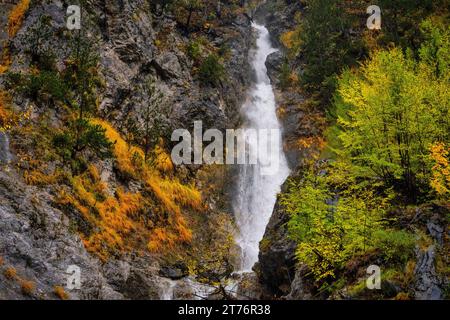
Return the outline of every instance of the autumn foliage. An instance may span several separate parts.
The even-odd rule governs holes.
[[[93,123],[101,126],[106,130],[105,134],[110,141],[114,143],[115,166],[121,177],[141,182],[146,190],[139,192],[128,192],[120,188],[113,190],[111,186],[102,181],[100,174],[95,166],[91,165],[86,173],[75,177],[71,181],[73,193],[66,190],[60,192],[58,203],[63,206],[73,208],[81,214],[83,218],[95,231],[82,233],[82,240],[89,251],[105,261],[109,256],[143,246],[153,252],[159,252],[162,248],[173,247],[178,244],[189,243],[192,238],[192,232],[188,226],[188,222],[183,214],[183,207],[201,211],[203,207],[201,194],[192,186],[185,185],[172,175],[173,167],[170,157],[160,145],[155,149],[155,160],[146,162],[142,148],[129,145],[115,129],[106,121],[95,119]]]
[[[4,272],[4,276],[8,279],[12,280],[16,278],[17,276],[17,270],[13,267],[8,267]]]
[[[21,280],[20,283],[21,287],[21,291],[23,295],[29,296],[33,293],[36,287],[35,283],[31,281],[23,280]]]
[[[69,299],[69,295],[65,292],[64,288],[60,286],[55,286],[54,289],[54,293],[59,299],[63,300],[67,300]]]
[[[6,92],[0,91],[0,131],[3,131],[8,129],[10,125],[10,117],[9,113],[6,108],[8,100]]]
[[[20,28],[22,24],[25,14],[29,7],[31,1],[29,0],[21,0],[12,10],[9,16],[8,21],[8,34],[10,38],[14,37],[16,35]]]
[[[449,158],[450,152],[450,148],[443,143],[435,143],[430,148],[431,158],[434,164],[432,170],[431,187],[441,196],[450,196],[450,169],[449,165],[450,161]]]
[[[9,68],[12,63],[12,60],[9,49],[8,47],[5,47],[3,51],[0,55],[0,75],[6,72]]]

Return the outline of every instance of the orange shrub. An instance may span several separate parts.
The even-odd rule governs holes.
[[[95,166],[91,165],[85,174],[72,178],[74,196],[65,191],[61,191],[58,197],[57,202],[62,205],[72,207],[79,211],[87,222],[94,227],[95,232],[88,235],[82,235],[83,242],[88,251],[96,255],[103,261],[107,260],[110,254],[114,254],[126,250],[130,245],[128,239],[132,237],[134,231],[139,229],[139,222],[132,219],[138,216],[144,205],[145,201],[140,193],[128,193],[118,188],[114,196],[107,193],[108,188],[107,184],[101,181],[100,175]]]
[[[22,280],[20,284],[21,284],[21,288],[22,294],[29,296],[34,292],[35,288],[36,287],[34,282],[30,281]]]
[[[67,300],[69,299],[69,295],[65,292],[64,288],[60,286],[54,286],[54,293],[59,299],[63,300]]]
[[[167,154],[161,146],[157,146],[155,149],[155,153],[156,157],[154,161],[154,165],[157,170],[163,173],[169,173],[173,171],[174,170],[174,166],[172,161],[170,155]]]
[[[139,177],[139,165],[142,165],[143,160],[145,157],[144,152],[139,148],[134,147],[129,145],[121,136],[110,124],[105,121],[98,119],[94,119],[91,123],[102,126],[106,131],[105,133],[107,138],[111,141],[115,143],[114,148],[114,154],[116,158],[118,167],[120,171],[127,174],[131,177]]]
[[[6,92],[0,91],[0,130],[3,131],[9,129],[10,125],[11,119],[10,115],[6,108],[7,108],[8,102],[8,96]]]
[[[6,278],[11,280],[16,278],[17,276],[17,270],[13,267],[9,267],[4,271],[4,275]]]
[[[56,174],[51,175],[42,173],[41,171],[37,170],[32,170],[30,171],[26,170],[23,175],[24,177],[25,182],[29,185],[40,186],[48,185],[56,183],[58,179],[58,175]]]

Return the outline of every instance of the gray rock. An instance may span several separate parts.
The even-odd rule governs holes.
[[[153,277],[149,278],[147,273],[143,270],[138,269],[134,269],[130,271],[130,275],[127,280],[123,289],[123,293],[126,298],[134,300],[156,300],[160,299],[160,294],[158,282],[158,279]]]
[[[8,135],[4,132],[0,132],[0,165],[1,163],[5,164],[9,164],[12,161],[13,157],[10,151],[9,140],[9,139]]]
[[[430,235],[436,240],[438,244],[442,246],[443,245],[444,233],[444,228],[441,226],[431,221],[427,223],[427,229]]]
[[[180,78],[182,74],[182,70],[177,56],[172,52],[168,52],[158,56],[152,61],[152,64],[157,71],[160,76],[164,79],[176,78]]]
[[[171,266],[164,266],[160,268],[159,274],[163,277],[169,278],[173,280],[178,280],[188,276],[189,274],[187,267],[183,264],[182,263]]]
[[[245,273],[238,276],[239,278],[235,287],[237,289],[233,289],[230,293],[234,295],[237,299],[242,300],[257,300],[261,299],[264,295],[264,288],[259,282],[258,276],[254,273]]]
[[[435,266],[435,246],[430,246],[427,250],[423,251],[418,248],[416,249],[417,255],[417,264],[415,269],[415,273],[416,281],[414,290],[415,294],[415,298],[419,300],[438,300],[442,299],[442,291],[440,287],[441,283],[439,278],[436,273]]]
[[[266,62],[266,66],[268,71],[268,75],[272,83],[276,85],[279,81],[279,75],[281,71],[282,66],[284,62],[284,55],[280,50],[269,55]]]
[[[264,23],[270,32],[272,42],[278,47],[281,48],[280,38],[283,33],[294,29],[297,25],[295,17],[297,13],[303,11],[303,5],[301,1],[296,1],[274,0],[272,1],[267,1],[258,7],[255,13],[255,18],[256,20]]]
[[[285,213],[280,203],[277,202],[272,216],[268,225],[263,239],[260,244],[259,264],[255,268],[261,281],[273,295],[282,296],[288,295],[291,290],[291,284],[294,279],[296,271],[295,253],[296,247],[295,242],[289,239],[286,225],[289,219],[289,215]],[[286,183],[282,189],[285,190],[287,186]]]
[[[285,299],[290,300],[312,300],[313,296],[310,290],[310,287],[307,282],[312,280],[305,277],[305,268],[303,267],[304,268],[299,268],[295,273],[295,277],[291,284],[291,290],[287,296],[286,295]]]
[[[69,221],[62,213],[51,205],[51,195],[44,191],[24,185],[13,171],[7,174],[0,171],[0,256],[4,261],[4,265],[14,267],[21,279],[32,281],[36,284],[36,292],[42,297],[50,299],[56,298],[52,291],[55,286],[66,287],[68,274],[66,273],[69,266],[74,265],[79,266],[81,273],[81,290],[66,290],[71,299],[105,299],[109,297],[121,297],[120,293],[115,292],[108,284],[101,272],[100,263],[86,251],[78,235],[69,232]],[[23,298],[16,281],[1,279],[5,290],[0,289],[1,293],[9,298]]]

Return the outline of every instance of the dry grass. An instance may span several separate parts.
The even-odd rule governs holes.
[[[411,297],[410,299],[409,294],[402,292],[401,292],[393,299],[396,300],[404,301],[407,300],[411,300]]]
[[[116,157],[118,169],[127,175],[133,177],[138,180],[144,181],[149,191],[153,194],[157,201],[160,211],[168,213],[169,217],[167,221],[162,221],[163,227],[157,227],[150,232],[148,244],[148,249],[153,252],[157,252],[166,247],[172,247],[178,243],[189,243],[192,239],[192,231],[189,229],[188,224],[182,213],[182,208],[190,208],[194,210],[200,211],[204,210],[201,193],[193,186],[188,186],[180,183],[176,178],[164,177],[164,174],[169,174],[174,171],[174,167],[170,157],[161,146],[157,146],[154,151],[156,156],[152,167],[144,161],[144,152],[138,147],[130,146],[112,126],[104,121],[95,119],[94,123],[98,124],[105,128],[107,137],[115,143],[115,148],[114,153]]]
[[[8,20],[8,34],[10,38],[13,38],[17,33],[20,29],[22,25],[26,11],[28,10],[30,4],[30,0],[22,0],[18,2],[18,3],[12,10],[10,13]]]
[[[139,148],[133,146],[129,146],[128,144],[122,137],[110,124],[105,121],[98,119],[96,119],[91,122],[94,124],[102,126],[106,131],[106,135],[109,140],[115,143],[114,148],[114,154],[116,158],[118,168],[121,172],[126,174],[131,177],[137,178],[142,167],[145,156],[143,151]]]
[[[6,109],[8,109],[9,101],[9,97],[7,93],[3,91],[0,91],[0,131],[4,131],[9,129],[11,125],[11,119],[10,112]]]
[[[140,193],[127,193],[120,189],[116,190],[116,194],[112,196],[107,193],[107,185],[101,181],[100,176],[97,170],[94,166],[90,166],[88,172],[80,176],[74,177],[72,181],[74,196],[65,191],[61,192],[58,198],[58,204],[71,206],[81,213],[83,217],[90,225],[95,226],[96,232],[89,235],[82,235],[83,241],[88,251],[95,254],[104,261],[108,259],[108,255],[126,250],[131,246],[127,244],[127,238],[132,236],[135,231],[139,229],[138,221],[133,220],[133,217],[138,216],[142,209],[145,203],[144,199]]]
[[[0,75],[4,73],[8,70],[12,63],[12,60],[8,46],[3,49],[3,51],[0,56]]]
[[[184,216],[183,212],[184,208],[200,211],[204,210],[201,193],[193,186],[185,185],[172,176],[174,168],[170,157],[160,145],[155,150],[156,157],[152,163],[146,163],[142,149],[128,144],[116,130],[108,123],[102,120],[96,119],[92,121],[106,129],[106,135],[110,141],[114,142],[114,153],[116,160],[116,167],[122,175],[141,182],[145,188],[144,192],[131,193],[119,188],[115,189],[115,194],[111,195],[110,187],[102,181],[99,173],[95,166],[90,166],[85,174],[75,177],[71,180],[73,192],[66,190],[61,191],[57,201],[61,205],[75,208],[93,228],[94,233],[81,235],[84,244],[88,251],[98,256],[101,260],[106,261],[111,255],[135,249],[143,243],[151,252],[159,252],[164,248],[172,248],[178,244],[186,244],[192,240],[192,233]],[[148,208],[152,208],[152,217],[148,216]]]
[[[172,161],[170,155],[167,154],[161,146],[157,146],[155,150],[155,153],[156,157],[154,161],[154,165],[157,170],[163,173],[169,173],[173,172],[174,168],[173,162]]]
[[[54,184],[58,181],[60,175],[56,174],[45,174],[38,170],[25,170],[23,176],[25,181],[28,185],[39,186],[43,186],[47,185]]]

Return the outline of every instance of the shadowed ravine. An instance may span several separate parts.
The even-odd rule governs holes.
[[[258,261],[259,245],[271,216],[281,186],[290,173],[285,155],[282,147],[281,136],[281,127],[276,114],[276,106],[274,92],[267,73],[266,62],[268,56],[277,50],[272,47],[268,30],[263,26],[256,24],[252,24],[257,36],[256,47],[253,51],[251,64],[256,75],[255,82],[242,108],[242,112],[245,119],[243,129],[270,130],[270,134],[275,136],[268,139],[277,141],[273,148],[268,147],[267,152],[258,152],[258,146],[250,139],[246,140],[248,153],[257,152],[259,162],[255,165],[241,165],[236,183],[237,192],[233,203],[238,229],[236,241],[241,250],[240,265],[236,266],[236,272],[233,279],[229,279],[228,284],[225,289],[230,296],[240,296],[238,286],[242,274],[252,272],[253,265]],[[183,279],[184,284],[189,286],[197,299],[207,299],[217,288],[198,283],[192,279]],[[169,281],[166,287],[161,288],[160,299],[169,300],[174,298],[174,288],[178,287],[175,282]],[[267,167],[274,159],[278,159],[273,174],[263,175],[262,167]]]

